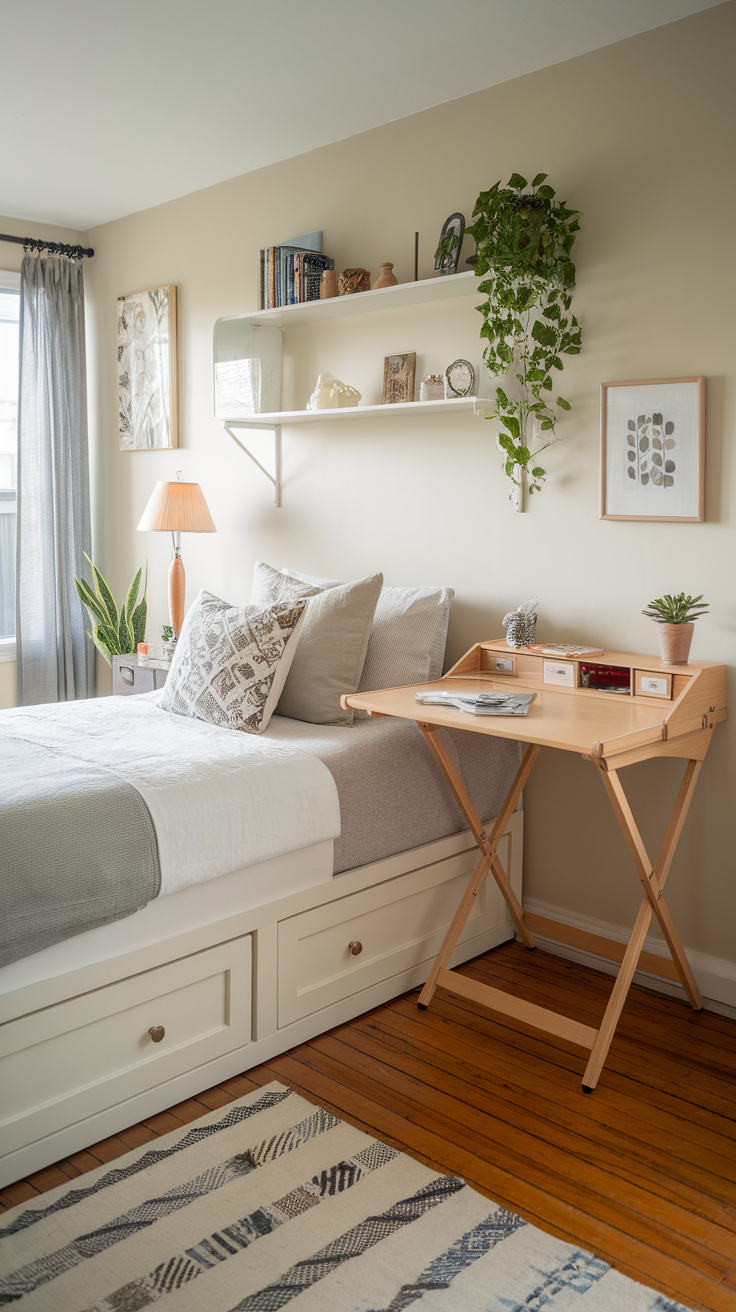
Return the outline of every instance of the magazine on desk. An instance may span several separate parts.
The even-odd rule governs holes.
[[[482,691],[466,693],[459,693],[435,690],[417,692],[414,699],[421,704],[451,706],[469,714],[483,715],[526,716],[531,704],[536,698],[536,693],[521,693],[511,694],[499,692]]]

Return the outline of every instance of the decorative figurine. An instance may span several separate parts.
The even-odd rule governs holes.
[[[329,299],[338,295],[336,274],[334,269],[323,269],[320,280],[320,299]]]
[[[354,388],[340,381],[328,370],[319,375],[315,389],[307,403],[306,410],[311,411],[339,408],[346,408],[357,406],[361,399],[361,394]]]
[[[370,272],[362,268],[348,268],[341,273],[338,280],[338,291],[339,295],[355,294],[369,290],[371,276]]]
[[[535,608],[539,599],[536,595],[519,607],[516,612],[511,612],[505,615],[502,622],[503,626],[506,630],[506,639],[508,646],[516,648],[530,645],[534,642],[536,618]]]
[[[398,279],[393,273],[394,263],[382,262],[380,265],[380,274],[374,285],[374,289],[377,289],[391,286],[398,285]]]
[[[445,389],[443,376],[439,374],[428,374],[422,380],[420,384],[420,401],[441,400],[445,398]]]

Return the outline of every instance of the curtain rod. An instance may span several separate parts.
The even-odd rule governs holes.
[[[78,259],[94,256],[94,249],[39,239],[0,234],[0,241],[23,245],[25,249],[40,251],[44,250],[53,255],[63,255],[73,259]]]

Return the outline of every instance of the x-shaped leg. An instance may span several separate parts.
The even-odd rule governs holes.
[[[496,821],[487,835],[435,725],[418,724],[475,838],[482,856],[464,893],[417,1004],[426,1010],[438,985],[518,1021],[565,1040],[591,1053],[583,1078],[584,1092],[591,1093],[598,1081],[637,967],[653,915],[661,927],[680,980],[695,1011],[703,1007],[701,995],[662,894],[703,762],[689,760],[656,865],[652,866],[617,772],[599,765],[600,773],[637,868],[645,894],[602,1020],[598,1030],[449,971],[448,965],[487,874],[492,873],[523,944],[529,948],[536,946],[524,913],[498,857],[497,848],[539,752],[539,745],[530,744]]]

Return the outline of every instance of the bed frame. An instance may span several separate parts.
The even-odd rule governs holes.
[[[423,983],[476,861],[473,837],[465,830],[199,928],[20,989],[0,999],[0,1188],[216,1084]],[[450,964],[456,965],[513,937],[513,925],[496,885],[486,881]],[[521,897],[523,813],[513,814],[498,851],[517,895]]]

